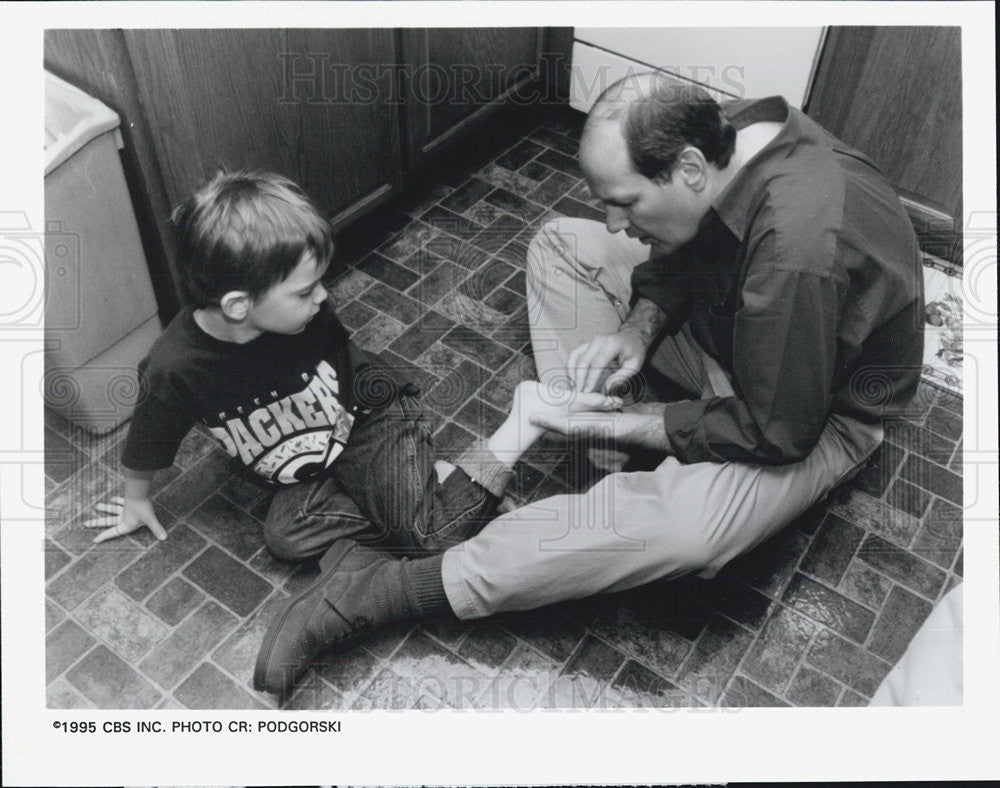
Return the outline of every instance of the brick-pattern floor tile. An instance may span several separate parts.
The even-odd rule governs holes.
[[[106,585],[74,610],[74,618],[91,633],[110,645],[116,653],[128,662],[135,663],[167,636],[169,629],[164,623],[145,610],[136,602],[111,585]]]
[[[218,492],[228,500],[242,509],[252,514],[255,506],[262,500],[274,492],[267,488],[263,482],[259,483],[250,479],[246,474],[234,474],[220,487]]]
[[[384,314],[378,314],[351,336],[351,340],[357,345],[372,353],[379,353],[396,340],[405,330],[406,326],[396,319]]]
[[[341,322],[348,330],[353,332],[365,325],[376,314],[375,310],[356,300],[354,300],[345,305],[336,307],[336,312],[338,317]]]
[[[736,559],[727,566],[724,571],[741,580],[749,586],[773,597],[779,596],[795,572],[796,566],[809,544],[809,537],[795,528],[786,528],[750,552]]]
[[[349,269],[330,286],[330,296],[333,301],[334,307],[348,302],[358,297],[374,284],[374,278],[356,269]]]
[[[637,662],[629,659],[612,682],[611,688],[617,695],[615,706],[625,708],[683,708],[698,705],[689,694]]]
[[[223,668],[245,685],[249,685],[252,678],[255,662],[265,631],[287,603],[288,597],[279,592],[273,594],[231,633],[223,633],[224,639],[211,653],[211,658],[215,664]]]
[[[165,689],[171,689],[236,625],[237,619],[216,603],[207,601],[144,659],[138,666],[143,673]]]
[[[532,159],[543,150],[543,146],[533,141],[529,138],[520,141],[495,160],[497,164],[511,170],[517,170]]]
[[[931,599],[935,598],[945,580],[945,572],[874,535],[870,535],[862,545],[859,551],[859,557],[873,567],[905,586]]]
[[[183,517],[195,508],[210,494],[219,488],[232,474],[233,468],[228,457],[221,452],[211,452],[203,457],[154,495],[154,500],[176,515]]]
[[[506,419],[506,414],[481,400],[477,397],[473,397],[454,415],[455,421],[471,430],[481,437],[486,438],[494,433]]]
[[[57,547],[54,543],[47,539],[44,542],[44,556],[45,576],[47,580],[56,574],[67,564],[71,561],[71,556]]]
[[[864,529],[830,513],[824,520],[800,566],[801,571],[834,586],[840,582],[864,536]]]
[[[467,275],[467,270],[449,261],[441,261],[424,275],[412,286],[407,291],[408,295],[427,309],[437,303],[440,299],[459,285]]]
[[[72,620],[66,620],[46,637],[46,681],[50,682],[62,673],[96,643],[95,639]]]
[[[911,547],[912,551],[923,558],[941,567],[950,567],[961,545],[963,531],[962,508],[937,498],[933,504]]]
[[[350,708],[363,710],[378,709],[410,709],[416,703],[421,693],[417,690],[412,679],[408,676],[401,676],[384,667],[353,702]]]
[[[183,570],[184,576],[238,615],[247,616],[271,593],[272,585],[254,572],[240,564],[217,547],[210,547]]]
[[[591,624],[588,628],[608,642],[613,643],[636,660],[664,675],[669,676],[675,673],[693,648],[689,641],[672,631],[636,620],[633,615],[622,612],[617,615],[615,620]]]
[[[71,610],[81,603],[91,594],[139,556],[142,550],[122,540],[111,540],[94,546],[91,550],[61,572],[47,585],[47,593],[50,598],[67,610]]]
[[[562,671],[564,676],[587,676],[602,683],[610,680],[627,658],[626,654],[598,638],[588,635],[584,639]]]
[[[174,529],[166,540],[156,543],[149,549],[130,567],[116,576],[115,581],[120,589],[133,598],[139,600],[143,599],[166,579],[190,560],[205,546],[206,542],[203,538],[184,525],[179,525]]]
[[[210,497],[186,518],[187,523],[194,529],[243,560],[248,559],[258,551],[263,544],[263,527],[261,523],[220,495],[215,494]]]
[[[932,604],[897,585],[891,591],[872,633],[868,650],[893,664],[899,659],[923,622],[931,612]]]
[[[495,370],[500,368],[511,359],[513,355],[512,351],[493,340],[465,326],[456,326],[441,339],[442,344],[459,352],[489,370]]]
[[[328,683],[346,696],[356,695],[378,669],[378,659],[363,647],[357,647],[347,652],[320,656],[313,664],[314,670]]]
[[[784,707],[790,705],[742,676],[736,676],[721,699],[720,706],[727,708]]]
[[[887,504],[918,519],[922,517],[932,496],[924,490],[902,479],[897,479],[892,484],[886,497]]]
[[[875,616],[870,610],[852,601],[843,595],[801,574],[796,574],[782,598],[785,603],[835,631],[857,642],[864,642],[874,622]]]
[[[597,222],[603,222],[605,218],[605,212],[580,201],[567,196],[562,198],[552,205],[553,210],[565,216],[569,217],[585,219]]]
[[[496,188],[484,198],[489,203],[526,222],[530,222],[538,217],[544,212],[544,208],[536,203],[532,202],[513,192],[503,188]],[[528,181],[533,188],[533,182]]]
[[[955,442],[925,428],[904,420],[892,420],[886,422],[885,429],[886,440],[906,449],[909,452],[941,464],[946,464],[953,453]]]
[[[50,632],[56,626],[64,620],[66,616],[58,607],[48,600],[45,601],[45,631]]]
[[[962,485],[962,477],[933,462],[911,455],[905,462],[900,472],[900,477],[933,493],[961,507],[963,494]]]
[[[498,669],[514,650],[517,645],[517,639],[497,626],[490,624],[474,627],[463,641],[458,650],[459,655],[481,670],[490,671]]]
[[[339,709],[348,707],[344,696],[325,682],[314,672],[310,671],[297,683],[292,693],[282,701],[280,708],[284,710],[306,710]]]
[[[873,569],[863,561],[856,559],[849,567],[840,585],[840,589],[849,597],[871,609],[876,610],[880,609],[889,592],[892,585],[891,580]]]
[[[547,688],[558,674],[558,665],[528,646],[518,646],[498,674],[477,699],[477,704],[480,708],[526,710],[531,709],[543,704]]]
[[[397,320],[405,325],[412,325],[428,308],[416,300],[382,283],[376,283],[359,298],[360,302],[378,311],[391,315]]]
[[[552,171],[550,175],[528,194],[529,199],[541,205],[550,206],[566,195],[577,183],[576,179],[562,172]]]
[[[545,165],[536,160],[532,160],[523,165],[517,172],[539,182],[543,181],[553,170]]]
[[[493,190],[492,185],[477,178],[471,178],[445,198],[441,200],[441,205],[454,212],[461,213],[477,203]]]
[[[919,527],[919,520],[889,506],[883,502],[861,491],[850,488],[845,488],[837,493],[829,510],[838,516],[863,528],[867,531],[878,534],[901,546],[907,546]]]
[[[96,706],[72,687],[65,678],[58,678],[46,687],[46,707],[52,709],[92,709]]]
[[[357,264],[357,270],[401,292],[411,286],[418,278],[416,274],[394,261],[378,253],[373,252]]]
[[[742,663],[742,671],[764,687],[781,694],[790,679],[811,638],[818,628],[816,624],[787,607],[779,605]]]
[[[854,478],[852,482],[853,486],[875,497],[879,497],[884,493],[902,461],[905,451],[889,441],[884,441],[869,459],[861,470]]]
[[[929,410],[924,424],[926,428],[953,441],[959,440],[963,433],[963,421],[961,413],[956,413],[941,405],[936,405]]]
[[[68,440],[51,429],[45,428],[44,433],[45,465],[45,475],[57,484],[61,484],[83,468],[90,461],[90,457],[84,452],[72,445]]]
[[[477,364],[468,360],[462,360],[453,370],[443,377],[435,387],[425,395],[424,402],[439,413],[445,416],[451,416],[479,390],[489,380],[489,373]]]
[[[697,642],[693,652],[680,671],[677,681],[678,685],[713,703],[721,696],[724,686],[747,651],[753,640],[751,633],[738,625],[727,621],[719,621],[710,624]]]
[[[169,581],[146,601],[146,607],[163,621],[172,626],[177,624],[182,620],[193,610],[198,607],[205,598],[204,594],[182,578],[176,577]]]
[[[497,187],[518,196],[524,197],[534,188],[535,182],[525,176],[497,164],[489,164],[480,171],[479,177]]]
[[[890,669],[890,665],[865,650],[828,630],[821,630],[805,657],[810,664],[869,698]]]
[[[802,666],[797,672],[786,693],[787,699],[793,704],[800,707],[834,707],[841,692],[841,686],[827,676],[806,666]]]
[[[443,337],[454,325],[453,321],[434,311],[429,311],[409,328],[397,335],[388,345],[389,349],[405,358],[414,359]]]
[[[845,689],[837,705],[841,707],[864,707],[869,705],[869,698],[862,695],[849,689]]]
[[[771,600],[762,594],[749,588],[740,581],[717,577],[715,580],[692,583],[689,587],[693,595],[707,606],[717,611],[739,623],[756,630],[764,623],[770,610]]]
[[[410,678],[414,685],[438,697],[454,708],[468,708],[473,707],[475,698],[482,693],[489,681],[485,673],[457,655],[437,644],[421,631],[417,630],[411,634],[392,658],[392,669],[396,674]]]
[[[547,150],[536,157],[537,161],[547,166],[560,171],[577,179],[581,179],[583,174],[577,161],[571,157],[557,151],[551,150]]]
[[[546,620],[542,614],[536,620],[510,621],[500,620],[501,625],[511,633],[524,640],[550,658],[560,662],[567,659],[585,634],[583,627],[575,624],[554,619]]]
[[[217,668],[207,663],[202,663],[174,692],[174,697],[189,709],[224,709],[231,710],[246,709],[250,710],[266,708],[262,702],[241,687]]]
[[[149,682],[103,645],[99,645],[71,669],[67,674],[68,681],[100,709],[144,709],[153,707],[161,700],[161,693]]]

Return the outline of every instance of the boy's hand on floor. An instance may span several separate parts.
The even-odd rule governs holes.
[[[138,500],[126,499],[115,495],[109,503],[98,503],[95,508],[111,516],[88,519],[83,524],[86,528],[106,528],[95,536],[93,542],[98,543],[131,533],[144,525],[148,527],[157,539],[161,541],[167,539],[167,533],[156,517],[151,500],[147,498]]]

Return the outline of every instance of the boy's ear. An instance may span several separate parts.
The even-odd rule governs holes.
[[[249,294],[244,291],[230,291],[223,295],[220,301],[220,307],[224,316],[230,320],[241,321],[246,318],[251,302]]]

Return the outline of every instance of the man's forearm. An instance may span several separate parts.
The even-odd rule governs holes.
[[[659,306],[649,299],[639,298],[619,330],[621,332],[631,332],[639,336],[647,350],[667,321],[667,316]]]
[[[618,442],[667,452],[671,452],[671,443],[666,433],[661,407],[661,412],[641,413],[619,413],[614,415],[614,439]]]

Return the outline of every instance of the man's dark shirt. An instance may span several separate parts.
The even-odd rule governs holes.
[[[778,135],[745,165],[716,199],[696,237],[675,252],[639,265],[632,274],[633,302],[641,296],[656,303],[667,315],[666,333],[676,333],[687,320],[695,340],[730,374],[737,395],[666,404],[663,418],[673,453],[683,462],[734,461],[780,464],[802,460],[815,446],[831,412],[873,422],[905,405],[915,393],[922,365],[923,282],[918,247],[910,221],[892,187],[867,158],[835,138],[779,97],[725,104],[723,110],[738,129],[763,120],[784,123]]]

